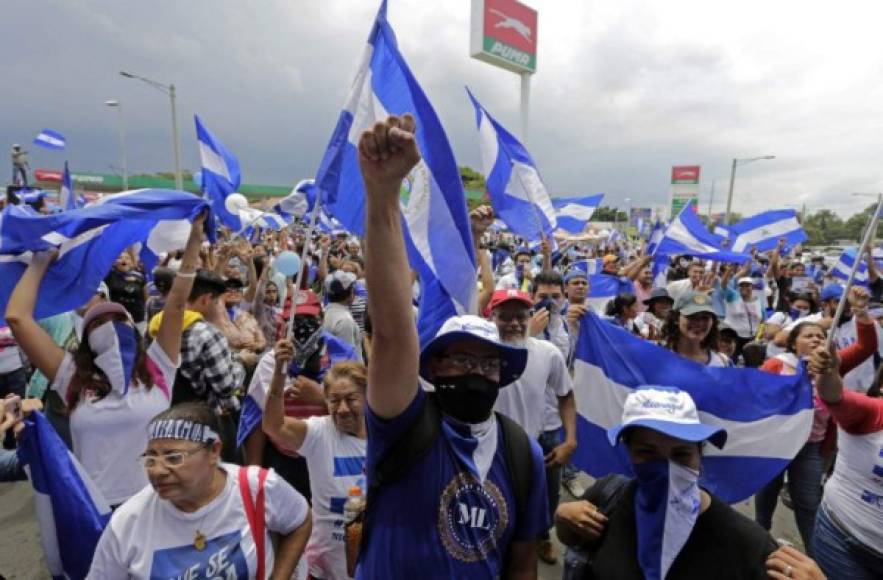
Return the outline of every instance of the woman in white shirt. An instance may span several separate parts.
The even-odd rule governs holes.
[[[140,459],[151,483],[115,512],[99,540],[87,578],[97,580],[131,578],[139,579],[160,578],[288,579],[292,577],[310,533],[310,510],[305,498],[271,470],[227,464],[220,461],[221,444],[217,416],[206,404],[193,402],[177,405],[154,417],[146,430],[150,441]]]
[[[199,215],[193,222],[181,266],[163,309],[163,318],[155,340],[148,348],[123,305],[111,302],[97,303],[86,312],[83,321],[83,337],[76,353],[65,352],[34,320],[33,314],[40,285],[57,252],[36,253],[9,300],[6,312],[6,319],[22,349],[34,365],[46,376],[69,410],[73,451],[110,506],[119,506],[147,484],[147,477],[137,464],[138,456],[147,444],[146,427],[153,416],[169,407],[179,358],[184,309],[196,274],[204,217]]]

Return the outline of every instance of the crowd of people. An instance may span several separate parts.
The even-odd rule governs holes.
[[[662,541],[664,523],[650,517],[667,499],[657,491],[670,470],[688,483],[696,503],[692,532],[661,578],[883,578],[883,400],[881,396],[883,281],[868,253],[869,285],[845,288],[817,257],[783,245],[740,264],[709,263],[685,255],[672,258],[660,277],[643,241],[579,242],[545,239],[533,250],[507,232],[493,231],[494,211],[485,205],[469,213],[479,273],[477,309],[446,320],[434,338],[421,346],[415,325],[420,284],[408,266],[399,201],[401,182],[420,159],[409,115],[378,124],[361,136],[358,152],[366,191],[365,235],[314,233],[303,223],[249,238],[224,231],[216,244],[204,242],[205,214],[195,219],[185,249],[167,254],[155,269],[146,272],[134,252],[122,252],[88,303],[72,312],[35,320],[36,297],[57,251],[35,253],[9,300],[0,332],[0,395],[23,398],[25,414],[42,410],[114,511],[96,549],[89,578],[537,578],[539,562],[565,561],[566,578],[651,578],[639,546]],[[610,475],[590,482],[570,460],[579,443],[573,370],[578,328],[589,310],[626,331],[707,367],[750,367],[777,374],[810,373],[816,406],[811,434],[788,468],[756,494],[753,522],[696,484],[706,442],[720,448],[732,443],[724,429],[703,423],[695,402],[672,375],[667,385],[647,385],[628,395],[621,424],[609,432],[610,444],[626,447],[635,478]],[[7,413],[0,422],[7,450],[0,456],[0,477],[7,482],[25,477],[12,449],[21,423]],[[803,549],[780,544],[770,535],[773,512],[784,504],[793,510]],[[274,258],[287,249],[306,256],[300,276],[287,276],[274,267]],[[618,290],[600,302],[591,286],[600,276]],[[549,535],[554,530],[569,552],[585,558],[564,558]],[[674,397],[679,416],[659,412]],[[835,320],[844,293],[847,306]]]

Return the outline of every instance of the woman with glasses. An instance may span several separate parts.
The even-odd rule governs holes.
[[[6,311],[6,319],[22,349],[35,367],[47,377],[53,389],[67,405],[74,453],[110,505],[118,506],[147,485],[147,477],[137,465],[138,454],[146,445],[146,426],[152,417],[169,407],[179,358],[185,304],[194,282],[201,244],[204,214],[194,219],[182,262],[162,312],[163,317],[155,340],[148,348],[126,307],[114,302],[101,302],[92,307],[84,314],[82,339],[76,352],[65,352],[36,322],[33,315],[41,283],[57,252],[43,252],[35,255],[11,296]]]
[[[345,524],[341,505],[352,487],[360,487],[363,496],[367,494],[364,469],[367,438],[364,413],[367,370],[363,364],[353,361],[341,362],[332,366],[322,381],[329,415],[303,419],[284,416],[283,392],[287,368],[294,355],[294,346],[290,341],[282,340],[275,347],[275,365],[262,420],[263,431],[272,438],[305,458],[308,467],[313,507],[313,530],[306,552],[311,575],[316,578],[343,580],[348,579],[344,538],[342,534]]]
[[[218,420],[213,411],[203,403],[184,403],[162,412],[151,421],[146,430],[149,441],[141,459],[150,484],[115,511],[97,546],[88,578],[96,580],[124,578],[270,578],[287,579],[292,577],[310,533],[310,509],[305,499],[273,471],[222,463]]]

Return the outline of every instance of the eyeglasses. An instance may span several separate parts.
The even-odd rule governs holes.
[[[461,353],[450,355],[443,355],[438,358],[449,360],[455,366],[467,372],[478,368],[482,373],[489,374],[499,373],[501,369],[504,365],[504,361],[497,357],[480,357],[473,355]]]
[[[177,468],[183,465],[188,457],[206,449],[205,447],[200,447],[189,451],[175,452],[159,455],[153,455],[143,454],[139,457],[139,461],[145,469],[152,469],[161,464],[164,468],[172,469]]]
[[[505,323],[516,321],[520,323],[523,323],[527,321],[529,317],[529,312],[525,310],[525,311],[512,312],[500,311],[495,312],[494,315],[496,318]]]

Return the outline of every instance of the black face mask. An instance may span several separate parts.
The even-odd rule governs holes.
[[[434,382],[437,399],[443,412],[460,421],[467,423],[478,423],[487,419],[490,415],[497,397],[499,389],[499,383],[492,381],[482,375],[470,374],[461,376],[438,378]]]

